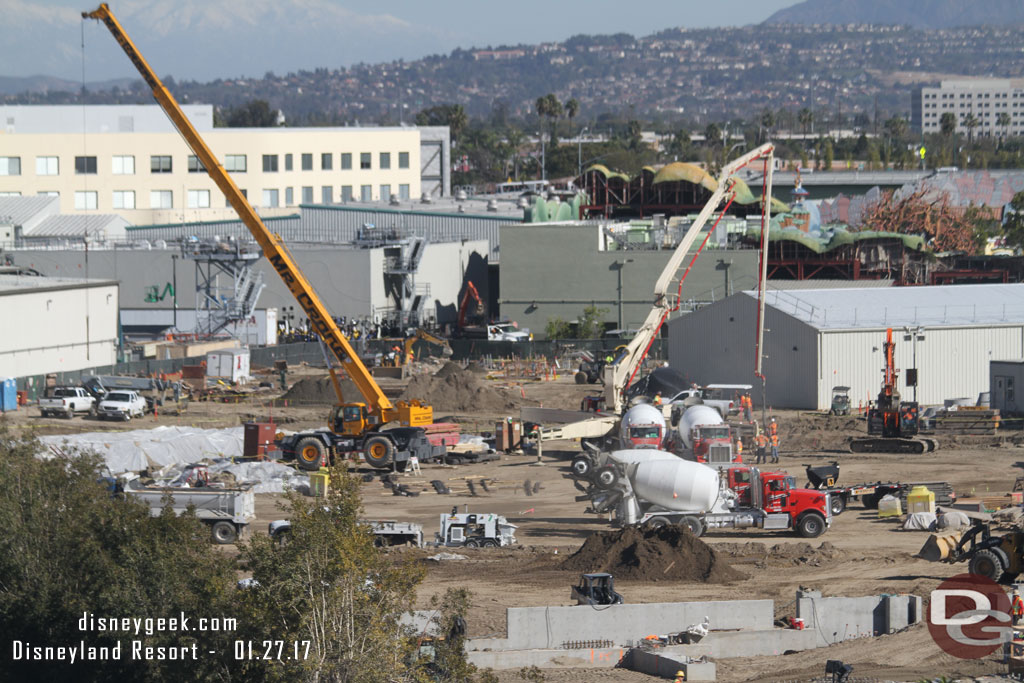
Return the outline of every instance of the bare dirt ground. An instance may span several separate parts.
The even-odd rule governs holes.
[[[395,496],[377,480],[362,484],[366,518],[420,522],[429,538],[438,528],[439,515],[455,508],[502,514],[518,527],[518,546],[510,549],[465,549],[466,561],[426,562],[431,550],[394,550],[394,556],[428,564],[428,576],[417,597],[421,607],[450,587],[467,587],[474,595],[469,621],[470,636],[504,635],[506,607],[570,604],[569,588],[578,575],[559,566],[591,533],[611,528],[606,519],[584,513],[587,504],[573,501],[578,492],[564,475],[578,445],[568,442],[545,448],[542,463],[533,455],[503,455],[500,461],[452,467],[424,464],[421,475],[401,476],[400,482],[423,493],[415,497]],[[762,598],[775,599],[777,618],[794,613],[795,591],[800,587],[817,588],[827,595],[857,596],[884,593],[913,593],[926,598],[942,579],[967,571],[964,566],[925,562],[914,557],[928,534],[900,531],[896,522],[882,519],[854,503],[821,538],[808,541],[785,532],[713,531],[703,538],[744,577],[721,585],[674,581],[616,581],[628,603]],[[1000,495],[1010,490],[1024,451],[1008,437],[958,437],[934,453],[918,455],[852,454],[845,450],[848,437],[864,432],[864,421],[784,411],[774,413],[780,424],[782,468],[805,482],[803,465],[840,461],[840,482],[949,480],[959,495]],[[921,625],[895,635],[846,642],[823,649],[782,656],[718,661],[719,681],[807,680],[823,675],[825,660],[838,659],[853,665],[857,679],[913,681],[940,677],[970,678],[1006,671],[995,657],[976,661],[958,660],[942,653]],[[290,429],[321,426],[332,401],[314,405],[270,406],[269,394],[236,404],[192,403],[183,416],[163,415],[124,425],[77,418],[70,420],[39,418],[37,409],[21,410],[7,419],[13,429],[49,433],[131,428],[160,424],[192,424],[203,427],[232,426],[250,419],[264,419],[272,409],[275,421]],[[536,406],[575,409],[583,395],[600,391],[600,386],[576,386],[569,375],[554,381],[512,382],[481,377],[490,387],[510,389]],[[546,670],[544,680],[630,682],[656,679],[626,670]],[[435,410],[435,419],[462,422],[464,431],[490,431],[497,419],[517,414]],[[265,533],[267,521],[281,517],[277,495],[259,495],[253,533]],[[381,381],[388,394],[400,396],[404,383]],[[433,479],[442,481],[454,492],[439,496],[430,484]],[[488,492],[478,485],[472,495],[465,480],[488,480]],[[520,680],[516,672],[499,672],[502,683]],[[323,374],[311,369],[291,375],[290,380]]]

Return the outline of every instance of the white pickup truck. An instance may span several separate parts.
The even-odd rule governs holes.
[[[56,416],[72,418],[75,413],[91,413],[95,406],[95,398],[82,387],[56,387],[49,396],[39,399],[39,406],[42,416]]]
[[[487,338],[491,341],[502,341],[525,342],[530,340],[530,333],[528,329],[519,329],[514,325],[510,323],[498,323],[487,325]]]
[[[135,417],[143,417],[147,407],[147,401],[135,391],[118,390],[110,392],[103,397],[97,409],[97,416],[102,419],[117,419],[128,421]]]

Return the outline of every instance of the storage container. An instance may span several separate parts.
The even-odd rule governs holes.
[[[880,500],[878,508],[878,517],[902,516],[902,507],[899,499],[890,495],[886,495]]]
[[[317,497],[325,497],[329,488],[330,476],[328,468],[321,468],[320,472],[310,473],[309,478],[310,495]]]
[[[935,494],[925,486],[914,486],[907,496],[907,513],[923,512],[935,513]]]

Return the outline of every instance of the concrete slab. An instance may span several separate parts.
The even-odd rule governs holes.
[[[823,598],[818,591],[797,591],[797,617],[802,618],[806,626],[817,634],[817,645],[821,647],[852,639],[892,633],[920,620],[921,616],[921,598],[910,594],[868,596],[855,598],[837,597]]]
[[[617,666],[628,650],[620,647],[608,648],[562,649],[487,650],[467,651],[467,661],[481,668],[490,668],[495,670],[508,669],[518,669],[531,666],[542,668],[611,668]]]
[[[667,679],[674,679],[680,670],[684,673],[686,681],[716,681],[716,665],[712,662],[688,662],[686,658],[659,650],[654,652],[633,648],[628,653],[623,662],[624,668]]]

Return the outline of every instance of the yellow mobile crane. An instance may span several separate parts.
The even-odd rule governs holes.
[[[433,422],[432,408],[417,400],[393,403],[387,398],[338,327],[278,235],[271,233],[185,115],[174,98],[146,61],[107,5],[103,3],[94,12],[82,12],[83,18],[100,20],[105,24],[151,89],[155,98],[261,247],[265,255],[307,315],[311,326],[340,363],[357,387],[365,402],[346,403],[334,368],[328,363],[338,402],[328,421],[329,430],[295,434],[285,438],[281,445],[286,459],[295,458],[302,469],[315,470],[338,453],[348,455],[361,452],[372,467],[404,470],[411,456],[416,456],[422,461],[444,454],[444,446],[431,446],[423,426]]]

